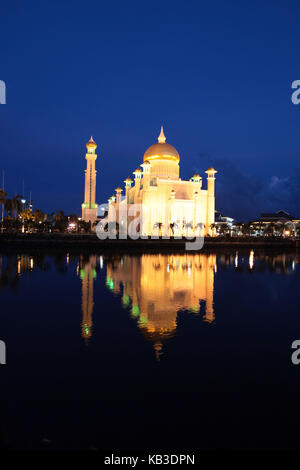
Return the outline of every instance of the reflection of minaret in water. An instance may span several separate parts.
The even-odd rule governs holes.
[[[157,341],[158,342],[155,342],[153,347],[155,351],[155,356],[157,361],[161,360],[160,359],[160,357],[162,353],[162,348],[163,346],[161,342]]]
[[[202,263],[204,264],[203,268],[205,273],[205,287],[206,285],[205,298],[206,304],[205,315],[203,316],[203,320],[209,323],[213,322],[215,318],[214,309],[214,275],[215,271],[214,268],[216,264],[216,257],[212,255],[202,258]]]
[[[80,275],[82,282],[82,320],[81,325],[82,331],[81,335],[87,342],[92,335],[92,316],[94,304],[93,294],[94,288],[94,280],[96,277],[96,257],[97,256],[93,255],[89,257],[88,263],[83,261],[85,260],[81,260],[80,265]]]

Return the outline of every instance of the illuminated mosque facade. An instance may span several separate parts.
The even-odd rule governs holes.
[[[143,158],[142,169],[138,168],[133,172],[134,182],[130,177],[125,180],[125,193],[123,197],[122,193],[123,189],[119,187],[115,190],[116,194],[109,198],[108,215],[108,222],[118,223],[120,228],[122,224],[126,225],[138,215],[130,210],[135,205],[140,208],[140,226],[135,230],[142,236],[160,235],[167,236],[196,236],[215,235],[215,178],[216,170],[212,167],[207,170],[207,189],[202,189],[202,177],[195,173],[189,181],[185,181],[180,178],[180,157],[178,152],[174,147],[167,143],[162,127],[157,143],[150,146],[146,151]],[[96,174],[95,163],[97,156],[95,152],[97,147],[92,137],[87,144],[85,180],[85,198],[82,207],[82,217],[84,221],[89,221],[93,224],[97,218],[97,206],[95,198],[96,184]]]

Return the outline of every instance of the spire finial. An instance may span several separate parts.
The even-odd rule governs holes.
[[[163,131],[163,126],[161,126],[161,130],[160,134],[158,138],[158,142],[160,143],[164,143],[166,142],[166,138]]]
[[[86,146],[88,149],[95,150],[97,147],[97,145],[92,136],[91,136],[90,140],[87,142]],[[88,153],[93,153],[92,151]]]

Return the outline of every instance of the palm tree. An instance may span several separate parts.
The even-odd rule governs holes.
[[[7,212],[8,216],[11,216],[12,217],[13,210],[13,206],[12,199],[6,199],[5,202],[5,211]]]
[[[226,223],[224,224],[220,224],[220,227],[219,232],[221,235],[225,235],[230,229],[229,225]]]
[[[65,219],[65,215],[63,210],[59,210],[55,216],[55,220],[58,221],[64,221]]]
[[[159,236],[162,236],[162,232],[163,224],[162,222],[158,222],[154,224],[154,228],[158,228],[159,230]]]
[[[66,231],[67,225],[67,219],[63,211],[61,210],[59,210],[55,216],[55,228],[61,232],[62,232]]]
[[[11,199],[6,199],[5,204],[5,209],[9,215],[9,216],[13,217],[18,215],[21,212],[22,208],[22,204],[21,202],[22,196],[18,195],[16,196],[15,196]]]
[[[264,228],[264,224],[261,222],[259,222],[254,224],[255,234],[261,236],[262,232],[263,234]]]
[[[282,222],[277,222],[275,225],[275,233],[280,234],[278,235],[282,235],[284,230],[284,226]]]
[[[21,201],[23,198],[23,196],[18,195],[13,198],[13,202],[14,210],[17,216],[21,211],[23,206]]]
[[[69,221],[74,223],[78,223],[78,216],[75,214],[70,214],[69,219]]]
[[[249,236],[250,234],[251,236],[251,225],[248,221],[248,223],[243,224],[242,231],[243,235]]]
[[[91,223],[89,222],[83,221],[85,220],[82,220],[78,221],[78,231],[80,232],[89,233],[91,229]]]
[[[19,215],[22,220],[22,231],[24,231],[25,229],[25,224],[26,226],[26,230],[30,228],[32,227],[33,222],[34,218],[33,217],[32,211],[30,208],[26,208],[28,209],[23,210]]]
[[[6,200],[6,198],[8,194],[2,189],[0,189],[0,203],[2,206],[2,216],[1,218],[2,224],[3,226],[4,211],[4,207]],[[3,230],[3,227],[2,228]]]
[[[243,227],[244,224],[241,222],[235,222],[233,226],[233,231],[237,234],[235,235],[240,235],[238,234],[242,233]]]
[[[274,234],[275,224],[272,222],[266,226],[264,232],[265,234],[273,236],[272,235]]]
[[[296,230],[296,227],[294,223],[292,222],[286,222],[284,227],[284,231],[287,231],[291,234],[289,235],[294,235]]]
[[[35,221],[39,223],[40,222],[44,222],[46,217],[46,214],[41,211],[42,210],[36,209],[34,213],[33,214]]]
[[[4,204],[7,196],[7,194],[4,190],[0,188],[0,204]]]
[[[187,232],[186,231],[186,235],[188,231],[189,233],[189,229],[193,229],[193,223],[191,222],[189,222],[185,224],[185,228]]]
[[[216,223],[212,223],[211,225],[210,223],[210,228],[212,232],[213,234],[216,229],[217,231],[217,224]],[[209,237],[209,234],[208,235]]]
[[[200,233],[201,234],[202,234],[204,229],[205,229],[205,224],[202,222],[200,222],[196,224],[195,229],[195,230],[199,229]]]
[[[41,211],[40,209],[36,209],[34,213],[32,214],[32,218],[34,222],[35,229],[36,229],[39,231],[44,231],[44,230],[46,227],[45,223],[46,219],[46,214]]]
[[[170,223],[169,225],[171,232],[171,233],[174,238],[174,230],[176,226],[177,228],[177,224],[173,222],[174,223]]]

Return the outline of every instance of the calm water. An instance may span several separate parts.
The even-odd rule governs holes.
[[[1,300],[0,337],[7,345],[7,366],[0,366],[1,391],[0,414],[1,445],[18,449],[46,448],[83,449],[187,449],[300,447],[299,424],[300,367],[291,364],[291,342],[300,338],[300,281],[299,254],[267,254],[249,251],[229,254],[110,256],[89,255],[73,256],[67,254],[47,255],[14,254],[0,256],[0,296]]]

